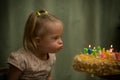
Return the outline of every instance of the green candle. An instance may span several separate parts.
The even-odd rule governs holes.
[[[97,53],[101,53],[101,47],[99,45],[97,48]]]
[[[86,48],[84,48],[84,53],[88,53],[88,49]]]
[[[93,51],[93,54],[96,58],[97,51],[94,46],[92,53]]]

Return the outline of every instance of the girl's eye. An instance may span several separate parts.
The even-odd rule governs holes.
[[[56,40],[60,38],[60,36],[54,36],[53,39]]]
[[[59,38],[58,37],[54,37],[55,40]]]

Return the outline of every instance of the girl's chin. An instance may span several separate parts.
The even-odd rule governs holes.
[[[63,47],[59,47],[61,48],[57,48],[56,50],[50,51],[50,53],[56,53],[60,51]]]
[[[60,51],[61,50],[56,50],[58,51],[52,51],[49,53],[56,53]]]

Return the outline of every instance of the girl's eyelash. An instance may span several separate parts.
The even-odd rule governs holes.
[[[63,37],[61,36],[55,36],[51,38],[56,39]]]
[[[54,39],[57,39],[59,37],[54,37]]]
[[[57,36],[53,37],[53,39],[58,39],[59,37],[60,36]]]

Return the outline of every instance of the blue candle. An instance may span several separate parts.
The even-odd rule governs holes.
[[[92,52],[91,45],[89,45],[88,52],[90,55]]]

